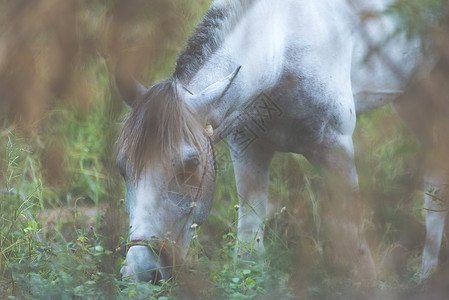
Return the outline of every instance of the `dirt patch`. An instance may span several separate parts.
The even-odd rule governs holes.
[[[65,207],[46,210],[40,213],[36,216],[36,220],[40,225],[42,229],[41,234],[44,240],[50,240],[56,235],[62,236],[67,241],[71,241],[76,238],[79,234],[90,235],[95,230],[99,230],[105,227],[110,227],[112,223],[118,223],[113,230],[120,230],[122,228],[121,223],[127,220],[127,215],[125,209],[111,204],[103,204],[98,207],[94,206]]]
[[[107,208],[102,206],[98,207],[92,206],[82,206],[84,207],[71,208],[65,207],[45,210],[36,216],[36,220],[40,225],[42,229],[41,234],[45,240],[49,240],[55,235],[60,233],[66,241],[69,241],[76,237],[79,231],[87,232],[91,229],[95,228],[97,218],[103,216],[106,209]]]

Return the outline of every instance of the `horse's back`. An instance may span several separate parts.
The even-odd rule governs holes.
[[[364,112],[391,102],[404,92],[413,76],[414,80],[421,78],[430,71],[434,64],[433,58],[424,60],[423,46],[419,38],[409,39],[403,34],[397,34],[397,21],[395,16],[386,12],[393,0],[346,1],[319,1],[289,1],[290,7],[286,8],[285,28],[296,31],[287,33],[290,38],[285,61],[290,70],[293,65],[298,70],[325,78],[326,72],[331,81],[340,73],[340,78],[345,78],[345,69],[349,58],[351,66],[350,80],[356,108],[358,113]]]
[[[357,1],[352,6],[354,14],[354,44],[353,48],[351,81],[357,112],[362,113],[391,102],[398,98],[405,90],[412,79],[418,80],[428,73],[434,64],[432,59],[424,59],[423,45],[418,38],[408,38],[403,34],[399,34],[395,16],[386,12],[389,6],[394,1],[388,0]]]

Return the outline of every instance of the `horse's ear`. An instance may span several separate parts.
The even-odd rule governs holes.
[[[221,80],[214,83],[209,86],[199,93],[195,95],[190,96],[196,99],[190,102],[199,109],[204,108],[209,105],[213,105],[214,101],[219,99],[228,89],[234,79],[240,70],[241,66],[239,66],[230,74]]]
[[[128,72],[121,72],[117,66],[115,73],[115,79],[116,85],[121,96],[124,101],[128,106],[133,107],[138,99],[147,92],[147,88],[131,76],[130,76]]]

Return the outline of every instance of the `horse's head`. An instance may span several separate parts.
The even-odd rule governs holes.
[[[121,271],[123,276],[136,280],[157,283],[161,279],[169,280],[174,266],[181,264],[185,257],[196,227],[205,221],[210,211],[214,193],[216,174],[213,147],[210,137],[213,133],[210,126],[195,106],[190,104],[194,97],[198,97],[197,101],[210,99],[225,92],[232,79],[228,78],[211,86],[197,96],[192,96],[176,79],[170,79],[157,84],[148,89],[133,81],[131,88],[117,78],[117,84],[122,96],[132,108],[124,122],[121,134],[117,143],[117,161],[126,183],[126,204],[129,215],[130,231],[125,264]]]

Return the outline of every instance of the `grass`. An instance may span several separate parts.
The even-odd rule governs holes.
[[[122,239],[126,238],[126,212],[121,201],[123,186],[110,181],[118,176],[109,174],[110,167],[105,157],[109,141],[107,134],[99,134],[97,127],[117,132],[117,124],[104,118],[109,96],[99,96],[97,105],[86,116],[75,110],[54,110],[49,117],[53,119],[70,120],[66,125],[62,120],[54,129],[64,140],[64,163],[67,167],[66,181],[49,181],[40,162],[41,154],[36,138],[25,138],[15,131],[5,131],[2,145],[4,170],[2,179],[5,192],[1,194],[1,219],[0,240],[2,281],[7,284],[2,296],[23,299],[102,299],[110,297],[121,299],[183,298],[187,294],[203,299],[293,298],[300,296],[304,299],[326,299],[335,293],[364,292],[357,284],[350,284],[328,265],[324,253],[327,241],[326,230],[320,215],[320,191],[324,180],[302,156],[291,154],[276,154],[271,170],[271,190],[272,214],[267,222],[266,239],[266,253],[235,265],[236,222],[237,215],[235,206],[238,202],[229,154],[224,144],[217,145],[220,156],[220,170],[214,207],[207,221],[197,230],[190,249],[187,262],[181,269],[175,281],[169,281],[161,287],[143,283],[135,283],[119,280],[118,273],[122,259],[116,251]],[[357,160],[359,168],[361,193],[370,213],[366,216],[367,228],[376,262],[380,270],[377,288],[384,291],[398,291],[417,284],[422,242],[407,244],[406,238],[410,225],[423,230],[423,219],[420,200],[410,183],[416,171],[416,142],[406,131],[388,107],[359,118],[359,126],[355,134]],[[50,228],[42,218],[42,210],[67,210],[65,218],[57,220]],[[90,228],[81,221],[86,204],[94,207],[99,211]],[[118,220],[121,224],[112,228],[104,228]],[[53,137],[38,136],[40,140]],[[387,122],[390,126],[379,130]],[[18,197],[23,192],[25,199]]]

